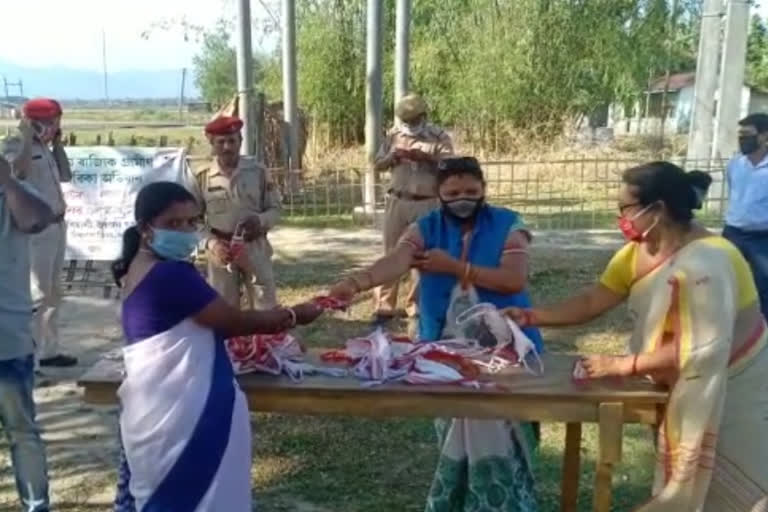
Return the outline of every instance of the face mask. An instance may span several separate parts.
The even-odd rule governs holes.
[[[451,216],[462,221],[471,219],[476,216],[483,204],[484,200],[482,197],[478,199],[458,199],[450,201],[442,201],[444,210]]]
[[[153,252],[158,256],[164,259],[176,261],[183,261],[189,259],[196,247],[199,241],[199,235],[195,232],[186,232],[153,228],[153,238],[149,245]]]
[[[629,219],[623,216],[623,215],[618,218],[618,226],[627,241],[642,242],[647,236],[656,226],[658,223],[658,217],[648,229],[643,232],[639,231],[636,227],[634,221],[649,210],[652,205],[648,205]]]
[[[401,127],[401,131],[406,135],[413,136],[417,136],[423,133],[426,126],[426,121],[420,121],[419,123],[413,124],[406,123],[402,123]]]
[[[755,152],[759,149],[759,144],[757,136],[752,135],[750,136],[745,136],[739,137],[739,142],[740,152],[744,155],[749,155]]]

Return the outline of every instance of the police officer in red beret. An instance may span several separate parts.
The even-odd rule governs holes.
[[[245,292],[251,307],[266,309],[277,306],[276,287],[271,258],[274,253],[267,237],[268,233],[279,221],[281,206],[281,198],[266,169],[252,157],[244,157],[239,154],[242,143],[241,131],[243,123],[239,118],[231,116],[220,116],[206,125],[205,133],[211,145],[212,159],[203,165],[192,170],[191,189],[203,209],[206,227],[205,247],[208,255],[208,281],[232,305],[238,307],[242,304],[241,291]],[[241,251],[232,251],[232,239],[238,240],[242,237],[243,247]]]
[[[58,101],[46,98],[37,98],[29,101],[23,105],[20,129],[26,138],[24,156],[14,164],[14,173],[18,178],[26,181],[38,191],[54,212],[56,221],[42,232],[32,236],[30,241],[32,293],[35,310],[33,321],[33,332],[37,347],[37,356],[40,366],[65,367],[77,365],[77,359],[60,352],[59,341],[58,316],[61,300],[61,274],[66,246],[65,202],[60,183],[71,181],[72,174],[67,156],[61,144],[60,122],[63,111]]]

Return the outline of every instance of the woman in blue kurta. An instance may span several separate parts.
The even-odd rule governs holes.
[[[527,248],[531,238],[516,212],[484,203],[485,185],[482,171],[476,159],[465,157],[442,160],[438,167],[438,193],[442,206],[421,219],[409,228],[395,249],[366,269],[344,279],[332,288],[331,295],[346,301],[361,292],[398,278],[416,266],[421,272],[419,339],[426,342],[455,336],[454,327],[448,320],[474,304],[469,291],[472,287],[478,292],[475,300],[492,303],[499,308],[529,304],[527,291]],[[426,508],[427,512],[465,512],[477,510],[512,512],[537,510],[532,469],[532,457],[538,438],[533,424],[495,420],[453,419],[436,421],[441,453]],[[526,329],[526,333],[541,351],[541,338],[537,329]]]

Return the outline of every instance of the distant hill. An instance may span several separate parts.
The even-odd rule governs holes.
[[[0,59],[0,77],[5,76],[10,82],[23,81],[24,97],[49,96],[64,100],[99,100],[104,98],[104,80],[102,72],[61,68],[27,68]],[[178,96],[180,87],[181,70],[132,70],[109,73],[108,78],[109,95],[111,99],[136,99],[173,98]],[[188,72],[185,90],[185,97],[196,97],[200,94],[194,85],[192,76]],[[17,94],[18,90],[14,87],[9,91],[11,95]],[[0,98],[5,93],[0,89]]]

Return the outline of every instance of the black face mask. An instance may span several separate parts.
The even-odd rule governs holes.
[[[484,204],[484,198],[472,199],[463,198],[450,201],[441,200],[443,211],[451,217],[461,222],[465,222],[474,219]]]
[[[743,155],[749,155],[759,150],[760,146],[756,135],[752,135],[748,136],[742,136],[738,138],[740,151]]]

